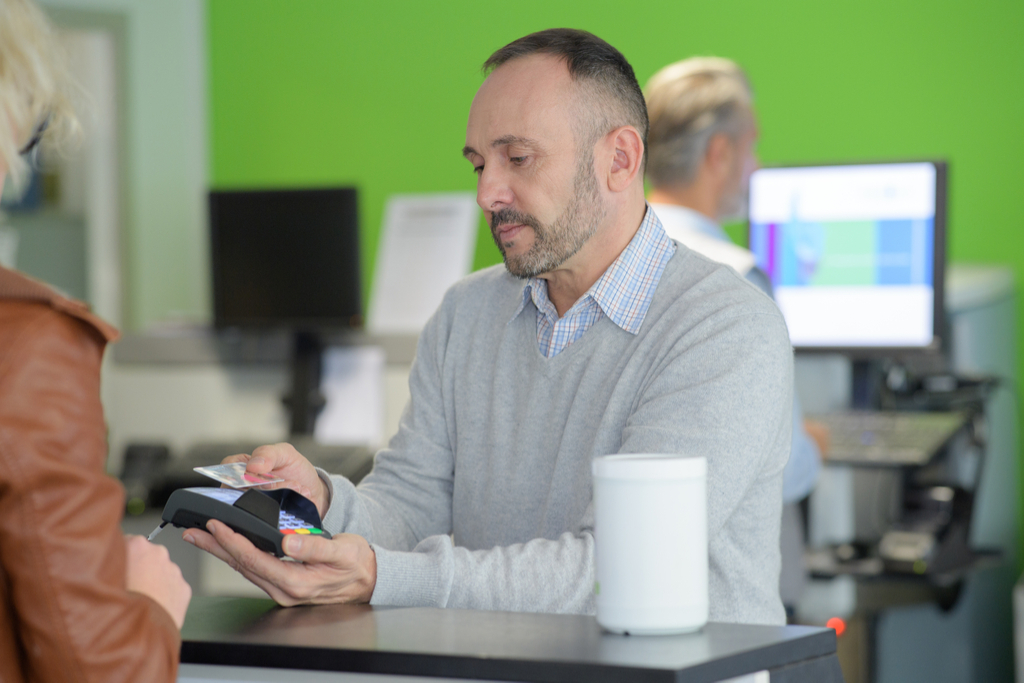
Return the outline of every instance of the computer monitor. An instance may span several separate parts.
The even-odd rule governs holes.
[[[362,312],[356,189],[338,188],[212,191],[209,196],[214,318],[216,327],[279,328],[298,330],[318,330],[359,325]]]
[[[324,330],[361,326],[361,299],[356,189],[352,188],[323,188],[238,191],[212,191],[209,198],[214,317],[216,328],[288,329],[295,335],[292,350],[292,386],[284,401],[291,414],[291,434],[311,434],[318,414],[325,402],[319,388]]]
[[[751,175],[749,203],[749,247],[773,285],[775,297],[787,323],[793,345],[798,350],[827,350],[867,356],[904,351],[935,351],[941,348],[945,251],[946,164],[939,162],[903,162],[763,168]]]

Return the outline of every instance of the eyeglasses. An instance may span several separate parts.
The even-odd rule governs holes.
[[[20,151],[19,154],[24,156],[30,154],[36,149],[40,142],[44,133],[47,129],[50,122],[50,117],[46,116],[36,127],[31,138]]]

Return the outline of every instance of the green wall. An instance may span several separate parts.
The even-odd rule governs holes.
[[[1024,1],[970,2],[943,0],[867,0],[857,3],[823,3],[804,0],[628,3],[589,0],[492,3],[464,0],[400,2],[209,0],[211,180],[215,188],[353,183],[360,188],[367,284],[385,199],[391,193],[474,189],[474,175],[460,154],[469,104],[481,80],[478,67],[494,49],[528,32],[556,26],[586,28],[617,46],[632,63],[642,83],[663,64],[696,54],[717,54],[735,59],[747,68],[755,87],[762,132],[759,154],[766,163],[945,157],[950,161],[950,257],[953,261],[1009,264],[1024,282],[1024,246],[1021,193],[1024,182]],[[487,233],[482,231],[475,265],[496,263],[500,259]],[[1018,309],[1018,367],[1024,367],[1024,317]]]
[[[252,0],[209,0],[210,176],[215,188],[351,183],[360,186],[367,284],[385,199],[391,193],[473,189],[475,176],[460,155],[468,106],[480,82],[479,65],[495,48],[527,32],[551,26],[578,26],[599,34],[625,52],[642,83],[663,64],[697,53],[733,57],[747,68],[756,89],[762,136],[759,152],[765,162],[917,158],[947,158],[951,163],[949,255],[956,261],[1008,263],[1024,279],[1024,222],[1012,198],[1024,183],[1024,8],[1020,0],[983,3],[866,0],[856,5],[799,1],[649,2],[647,15],[625,10],[622,2],[524,0],[506,5],[454,0],[445,3]],[[498,262],[497,251],[482,231],[477,266]]]

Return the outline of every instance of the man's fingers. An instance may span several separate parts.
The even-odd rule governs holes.
[[[299,454],[290,443],[280,443],[261,446],[255,449],[249,462],[248,471],[263,473],[269,472],[275,469],[280,469],[294,463]]]
[[[214,537],[205,531],[198,529],[189,529],[184,532],[182,536],[184,540],[209,553],[226,563],[233,565],[234,561],[233,557],[220,545]]]
[[[245,550],[240,551],[246,559],[242,560],[222,546],[216,537],[205,531],[198,529],[188,529],[183,534],[183,539],[208,552],[227,564],[265,592],[281,606],[291,606],[297,604],[296,600],[259,574],[259,562],[254,562],[255,556],[249,557],[244,555]],[[241,540],[238,545],[248,544],[254,552],[264,556],[242,536],[233,532],[224,523],[215,525],[221,538],[227,538],[229,534]]]
[[[313,576],[317,579],[330,578],[326,583],[317,580],[289,587],[289,592],[293,597],[306,601],[318,602],[327,595],[327,601],[348,601],[369,602],[376,582],[376,556],[365,538],[352,534],[340,534],[329,540],[321,536],[296,534],[287,536],[283,543],[286,554],[305,563],[300,567],[313,569],[305,578]]]
[[[214,523],[211,519],[213,537],[229,555],[228,564],[250,581],[266,592],[276,602],[283,606],[292,606],[304,602],[307,596],[304,565],[284,562],[279,559],[259,550],[246,537],[236,533],[222,523]]]
[[[244,571],[256,576],[260,577],[274,585],[285,585],[294,580],[289,570],[293,568],[269,554],[259,550],[250,541],[240,534],[234,532],[224,523],[211,520],[206,524],[215,540],[230,557],[226,561],[240,571]]]
[[[334,564],[343,559],[345,549],[338,543],[334,542],[319,535],[309,535],[296,534],[287,535],[283,541],[283,547],[286,554],[292,558],[306,563],[319,564]]]
[[[274,463],[261,456],[252,456],[248,461],[246,471],[255,474],[265,474],[271,472],[275,467]]]
[[[253,571],[259,566],[255,553],[259,552],[248,539],[232,530],[226,524],[210,519],[206,525],[208,531],[219,546],[228,556],[227,560],[235,569],[242,568]]]

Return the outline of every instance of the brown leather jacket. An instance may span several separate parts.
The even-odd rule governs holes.
[[[16,272],[0,267],[0,683],[90,681],[155,683],[175,680],[180,646],[178,631],[169,614],[150,598],[126,590],[126,549],[119,525],[125,496],[119,483],[104,474],[106,431],[99,395],[100,364],[105,344],[117,337],[117,331],[91,314],[84,305],[59,296],[47,287]]]

